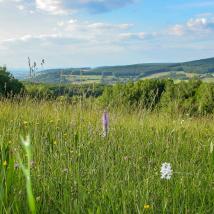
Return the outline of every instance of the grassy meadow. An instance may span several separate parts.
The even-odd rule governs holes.
[[[213,150],[214,134],[214,122],[212,116],[192,118],[187,115],[183,116],[140,110],[131,112],[125,109],[117,108],[109,109],[110,121],[110,129],[109,134],[105,139],[102,135],[102,117],[103,109],[94,102],[80,102],[75,105],[53,101],[35,101],[31,100],[19,101],[11,101],[1,100],[0,105],[0,149],[1,153],[0,164],[0,213],[29,213],[26,191],[25,179],[16,156],[19,154],[26,163],[26,156],[20,142],[20,136],[30,136],[32,153],[31,170],[32,187],[35,200],[37,213],[154,213],[209,213],[213,213],[214,207],[214,154]],[[163,162],[171,163],[173,173],[170,180],[161,179],[160,169]]]

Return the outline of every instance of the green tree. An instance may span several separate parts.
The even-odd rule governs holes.
[[[205,83],[201,84],[197,92],[196,98],[197,100],[198,108],[198,112],[202,114],[213,113],[214,111],[214,84],[210,83]]]
[[[18,94],[24,90],[24,88],[23,84],[16,79],[7,71],[6,67],[0,67],[0,96],[9,97],[7,96],[12,96],[16,94]]]

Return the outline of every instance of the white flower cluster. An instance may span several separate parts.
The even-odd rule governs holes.
[[[171,164],[169,163],[163,163],[161,167],[161,172],[160,170],[161,174],[161,179],[163,179],[170,180],[172,175],[172,171],[173,171],[171,167]]]

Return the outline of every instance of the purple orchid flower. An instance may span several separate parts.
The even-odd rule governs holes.
[[[107,111],[104,111],[102,118],[103,128],[103,137],[107,137],[109,130],[109,115]]]

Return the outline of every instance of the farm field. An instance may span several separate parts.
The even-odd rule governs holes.
[[[70,68],[52,69],[42,70],[35,75],[35,76],[30,78],[26,78],[27,81],[39,83],[46,83],[50,84],[63,83],[71,83],[75,84],[84,83],[98,83],[113,84],[122,82],[135,81],[147,79],[167,79],[169,78],[175,81],[188,80],[195,79],[199,79],[205,82],[213,82],[214,78],[213,74],[214,64],[214,58],[207,58],[193,61],[178,63],[147,63],[135,64],[119,66],[110,66],[96,67],[92,68],[88,67],[87,69],[81,68]]]
[[[87,76],[73,75],[72,75],[65,76],[66,79],[73,83],[75,83],[79,84],[84,82],[85,83],[100,83],[101,79],[101,76],[95,75]]]
[[[21,144],[20,136],[30,136],[31,142],[32,157],[30,162],[32,187],[37,213],[194,213],[213,213],[214,201],[214,155],[213,151],[214,129],[213,116],[195,117],[172,115],[162,112],[150,112],[142,110],[132,111],[120,108],[109,109],[109,132],[106,138],[102,136],[102,120],[103,109],[96,103],[89,100],[80,102],[75,105],[53,101],[34,101],[30,100],[14,101],[1,100],[0,105],[0,149],[1,153],[0,164],[0,213],[29,213],[28,203],[26,193],[25,177],[21,169],[18,154],[26,164],[26,156]],[[161,179],[161,167],[163,163],[170,163],[172,171],[169,179]]]
[[[157,72],[153,74],[140,77],[132,76],[120,76],[116,77],[113,75],[106,76],[98,75],[62,75],[58,77],[59,78],[52,80],[49,76],[47,77],[49,78],[40,80],[40,76],[35,77],[35,81],[33,78],[31,82],[40,83],[49,83],[59,84],[63,83],[78,84],[108,84],[125,83],[131,81],[143,80],[150,79],[171,79],[175,81],[175,82],[179,82],[183,80],[185,81],[189,80],[196,79],[200,80],[204,82],[214,82],[214,77],[212,73],[199,74],[197,73],[190,73],[182,71],[169,71],[165,72]],[[44,76],[45,78],[45,73]]]
[[[163,72],[150,75],[151,76],[141,78],[142,80],[149,79],[173,79],[175,83],[176,82],[179,82],[183,80],[186,81],[188,81],[192,79],[199,79],[204,82],[214,82],[214,76],[211,74],[205,74],[201,75],[196,73],[189,73],[182,71],[172,71],[170,72]]]

